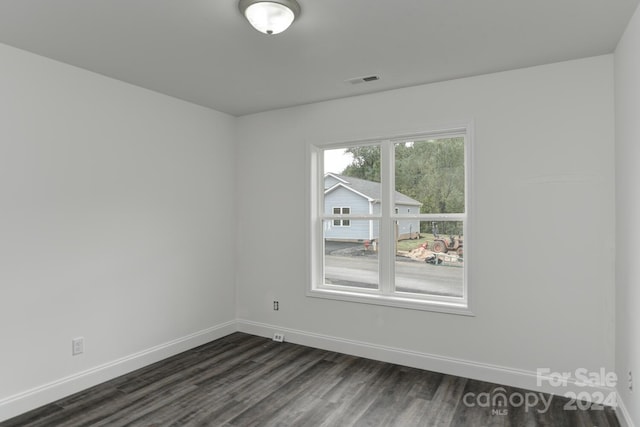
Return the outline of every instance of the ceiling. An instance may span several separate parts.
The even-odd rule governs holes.
[[[427,83],[609,53],[613,51],[640,0],[299,0],[302,10],[300,18],[284,34],[265,36],[250,27],[237,9],[237,0],[1,0],[0,5],[0,42],[149,89],[237,116],[273,109]],[[378,74],[381,80],[353,85],[348,79]]]

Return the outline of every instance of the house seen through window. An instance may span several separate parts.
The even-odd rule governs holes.
[[[465,254],[467,218],[467,156],[468,136],[465,128],[453,132],[371,142],[312,148],[312,217],[311,280],[309,295],[362,302],[441,311],[468,312],[467,258]]]

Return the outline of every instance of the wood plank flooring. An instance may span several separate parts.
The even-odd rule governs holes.
[[[544,405],[532,408],[508,406],[502,408],[465,405],[477,401],[464,395],[477,396],[481,393],[496,394],[503,389],[507,396],[526,391],[483,382],[365,359],[288,343],[277,343],[264,338],[240,333],[236,333],[71,396],[2,423],[0,427],[27,426],[219,426],[223,427],[268,426],[499,426],[580,426],[597,427],[620,426],[611,408],[570,411],[564,410],[567,399],[553,397],[548,412],[539,411]]]

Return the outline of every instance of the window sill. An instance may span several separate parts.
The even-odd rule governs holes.
[[[351,302],[386,306],[407,309],[453,314],[467,316],[475,316],[468,306],[468,302],[455,302],[410,298],[397,295],[392,296],[388,295],[370,294],[340,290],[321,288],[323,289],[312,289],[307,291],[307,296],[312,297],[328,299]]]

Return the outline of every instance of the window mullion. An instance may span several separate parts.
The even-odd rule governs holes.
[[[382,293],[388,295],[393,292],[393,286],[395,261],[395,231],[392,214],[394,206],[394,176],[393,157],[394,159],[393,145],[391,141],[383,141],[381,145],[380,167],[381,189],[381,213],[380,236],[381,246],[380,251],[380,288]]]

